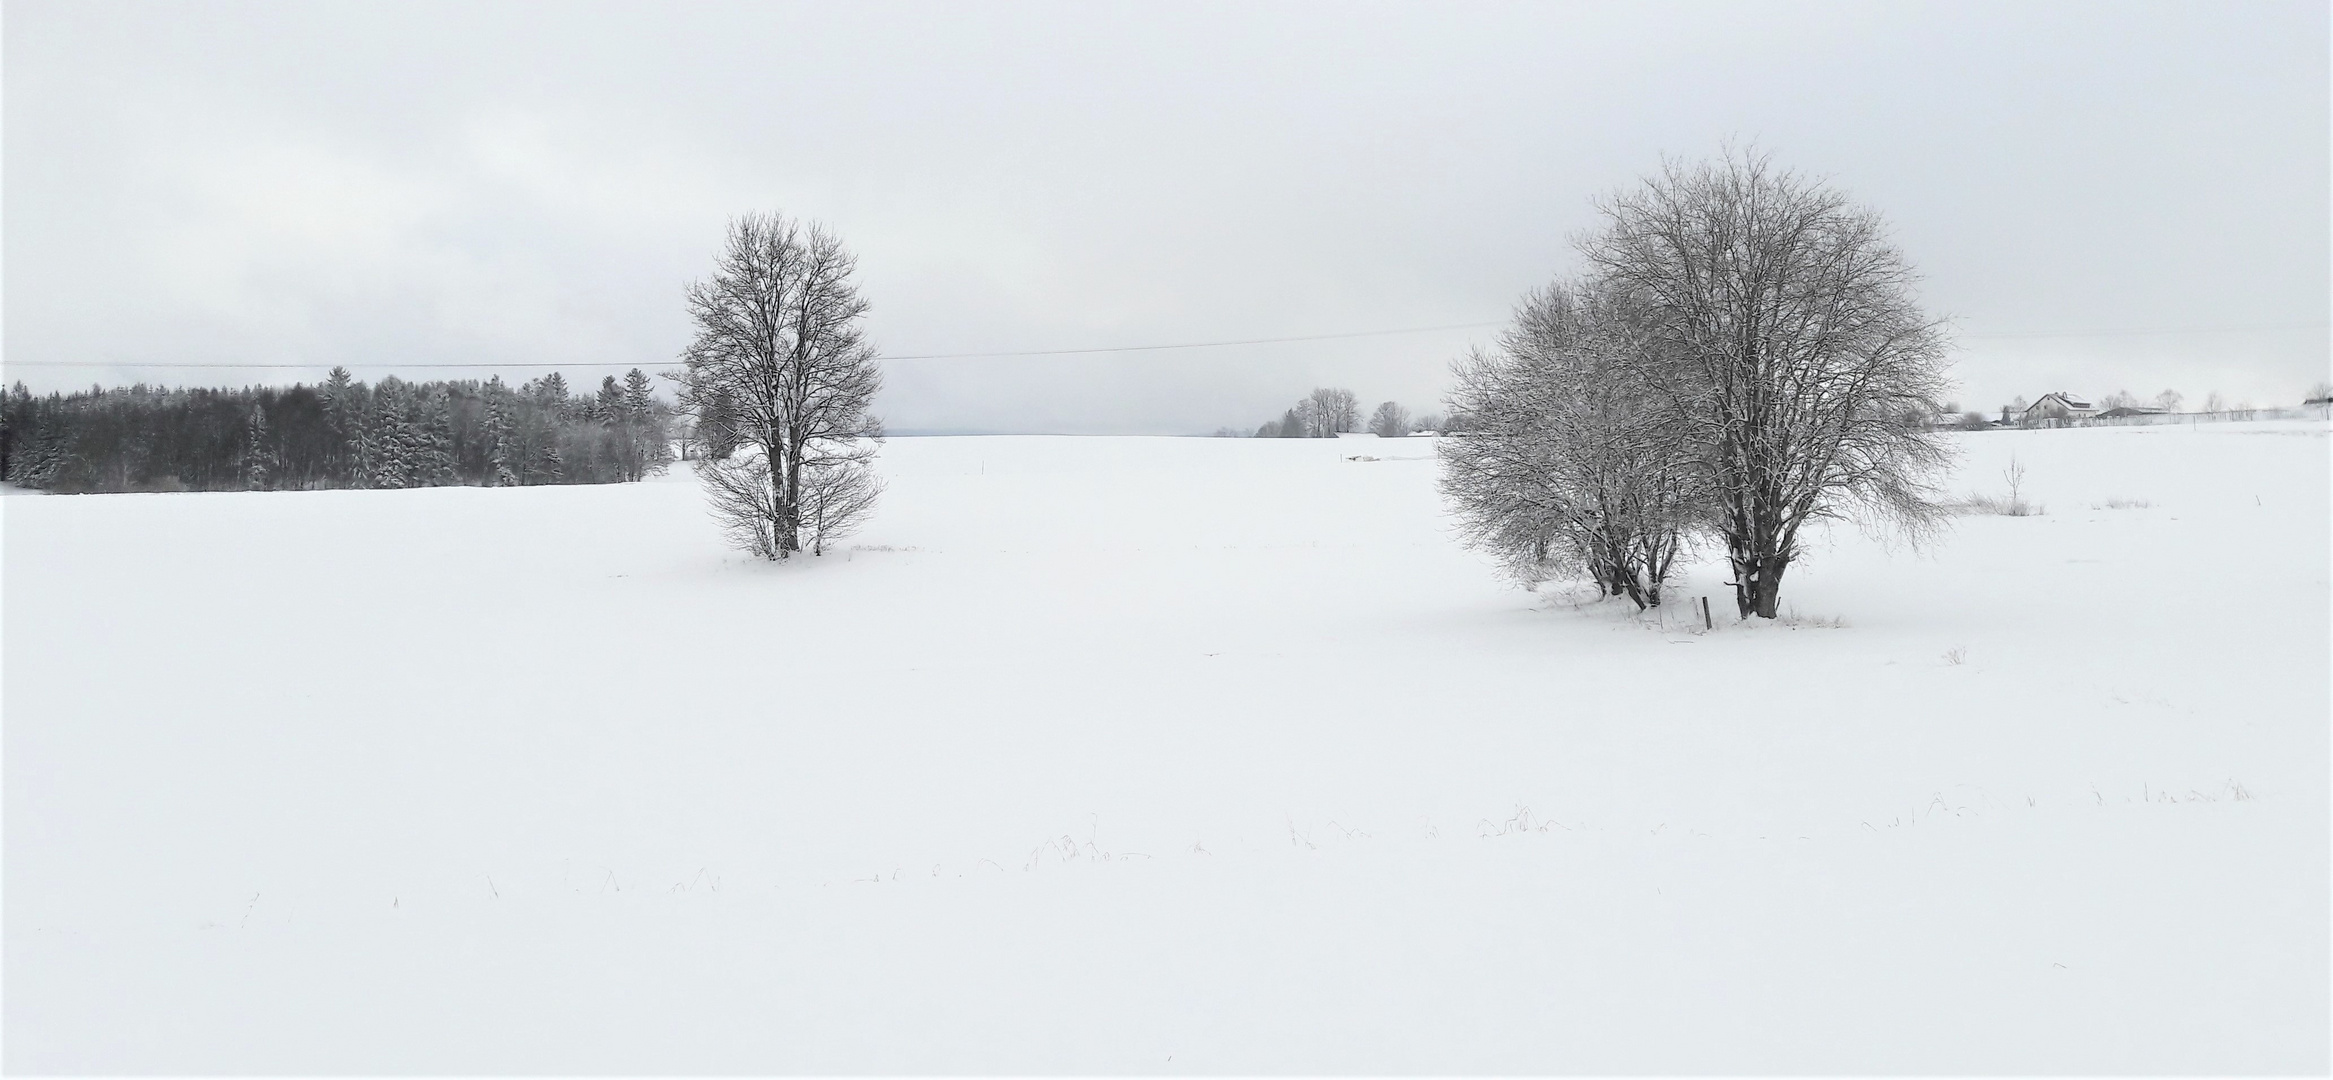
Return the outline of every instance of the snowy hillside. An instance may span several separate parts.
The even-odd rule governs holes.
[[[1675,593],[1712,598],[1719,625],[1510,587],[1448,535],[1427,441],[1009,437],[893,439],[880,460],[890,490],[869,529],[827,557],[772,567],[725,551],[687,472],[628,486],[7,498],[5,506],[5,1067],[12,1072],[1979,1072],[2321,1072],[2328,1068],[2328,428],[2324,422],[1963,435],[1958,491],[1998,492],[2013,452],[2040,517],[1968,516],[1921,552],[1835,528],[1789,576],[1778,623],[1735,623],[1719,568],[1696,562]]]

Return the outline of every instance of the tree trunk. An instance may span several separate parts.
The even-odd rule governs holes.
[[[784,559],[800,549],[801,488],[800,484],[801,448],[789,447],[781,471],[773,475],[778,487],[777,549],[779,558]]]
[[[1776,617],[1780,583],[1789,560],[1782,556],[1746,553],[1737,549],[1729,558],[1734,580],[1730,583],[1734,587],[1738,616],[1745,619],[1754,616],[1771,619]]]
[[[1788,563],[1787,557],[1769,556],[1760,560],[1753,584],[1752,599],[1753,613],[1760,617],[1770,619],[1776,618],[1780,584]]]
[[[1745,620],[1754,613],[1753,595],[1755,587],[1755,561],[1744,554],[1737,543],[1729,553],[1729,564],[1733,580],[1727,583],[1733,587],[1737,605],[1737,617]]]

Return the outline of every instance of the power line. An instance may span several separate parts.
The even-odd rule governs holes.
[[[450,370],[571,369],[646,367],[637,361],[465,363],[379,361],[287,363],[191,362],[91,362],[5,360],[0,366],[103,369],[271,370],[317,370],[332,367]],[[1487,328],[1506,325],[1502,322],[1472,323],[1297,336],[1160,344],[1060,349],[887,355],[878,358],[884,361],[948,360],[1114,354],[1322,341]],[[2067,337],[2103,337],[2251,332],[2325,329],[2333,323],[2306,323],[2242,326],[2127,328],[1961,334],[1959,338],[1988,340]]]
[[[1506,325],[1502,322],[1475,323],[1299,336],[1171,344],[1103,347],[1090,348],[886,356],[885,360],[958,359],[1091,354],[1170,350],[1346,339],[1492,327]]]
[[[1158,351],[1348,339],[1492,327],[1504,323],[1484,322],[1284,337],[1164,344],[1041,350],[886,355],[877,358],[886,361],[1029,357]],[[304,370],[333,366],[325,363],[227,363],[193,362],[144,363],[138,362],[98,363],[53,361],[6,361],[17,366],[110,368],[115,367],[243,370]],[[634,361],[554,363],[416,363],[385,361],[344,363],[340,366],[443,369],[582,368],[622,368],[643,366]]]
[[[2168,334],[2228,333],[2320,329],[2333,325],[2325,322],[2243,326],[2134,328],[1986,333],[1957,335],[1964,338],[1985,339],[2138,336]]]

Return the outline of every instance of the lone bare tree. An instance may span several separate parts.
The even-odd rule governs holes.
[[[1370,431],[1382,438],[1395,438],[1406,436],[1411,430],[1411,417],[1407,410],[1394,401],[1387,401],[1380,404],[1371,415],[1369,423]]]
[[[1654,385],[1670,404],[1679,439],[1702,449],[1715,529],[1727,547],[1740,615],[1774,618],[1783,574],[1799,552],[1800,529],[1809,520],[1834,516],[1897,526],[1918,535],[1937,518],[1931,479],[1950,453],[1921,423],[1945,389],[1946,341],[1943,325],[1923,314],[1913,295],[1915,271],[1887,238],[1882,218],[1826,186],[1773,166],[1762,153],[1730,151],[1715,161],[1692,165],[1673,161],[1640,185],[1599,202],[1604,227],[1580,241],[1591,266],[1644,313]]]
[[[690,285],[686,299],[697,330],[676,375],[682,403],[695,412],[700,436],[710,447],[738,447],[737,454],[709,457],[699,465],[716,517],[735,542],[759,557],[782,560],[803,549],[806,531],[814,551],[867,516],[880,485],[870,472],[881,434],[880,423],[867,411],[880,382],[875,350],[858,323],[868,306],[851,280],[856,258],[826,229],[775,214],[749,214],[732,220],[712,278]]]

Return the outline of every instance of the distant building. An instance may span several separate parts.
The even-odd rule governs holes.
[[[2062,391],[2053,391],[2043,395],[2027,407],[2018,417],[2018,423],[2030,426],[2048,422],[2087,418],[2097,415],[2098,410],[2092,403],[2075,398]]]

